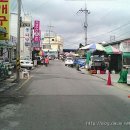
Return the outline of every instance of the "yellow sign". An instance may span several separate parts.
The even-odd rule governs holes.
[[[0,40],[9,40],[9,13],[10,15],[9,8],[9,0],[0,0],[0,26],[6,30],[6,34],[5,32],[0,32]]]

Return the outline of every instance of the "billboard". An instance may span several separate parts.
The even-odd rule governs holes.
[[[0,35],[0,40],[9,40],[9,13],[10,15],[9,8],[9,0],[0,0],[0,26],[3,27],[6,31],[6,33],[2,35]]]
[[[34,36],[33,43],[34,41],[33,46],[34,47],[40,47],[41,36],[40,25],[40,21],[36,20],[34,22]]]

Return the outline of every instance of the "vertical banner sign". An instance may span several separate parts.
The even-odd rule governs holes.
[[[6,34],[2,35],[0,35],[0,40],[9,40],[9,13],[10,15],[9,8],[9,0],[0,0],[0,26],[6,30]]]
[[[33,46],[37,47],[40,47],[40,21],[36,20],[34,22],[34,41],[35,45]]]
[[[31,32],[30,27],[25,27],[24,30],[24,40],[25,46],[30,46],[31,45],[31,41],[30,36],[31,35],[30,32],[31,34],[30,30]]]

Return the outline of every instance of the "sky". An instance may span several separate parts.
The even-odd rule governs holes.
[[[53,26],[51,29],[54,33],[63,37],[64,41],[64,48],[71,49],[69,48],[77,49],[78,47],[81,42],[84,46],[85,44],[85,36],[84,29],[85,13],[83,12],[79,12],[80,9],[85,9],[85,0],[22,0],[22,13],[28,13],[32,16],[33,20],[40,20],[41,24],[41,28],[42,34],[44,37],[44,33],[49,29],[48,26]],[[89,13],[87,17],[88,26],[87,30],[88,38],[87,43],[89,44],[94,43],[105,42],[109,42],[113,40],[121,40],[130,37],[130,0],[86,0],[87,9],[91,12]],[[17,10],[17,1],[15,0],[11,0],[11,11],[14,12]]]

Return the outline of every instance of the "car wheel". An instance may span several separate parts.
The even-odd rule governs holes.
[[[77,65],[76,68],[79,72],[79,65]]]

